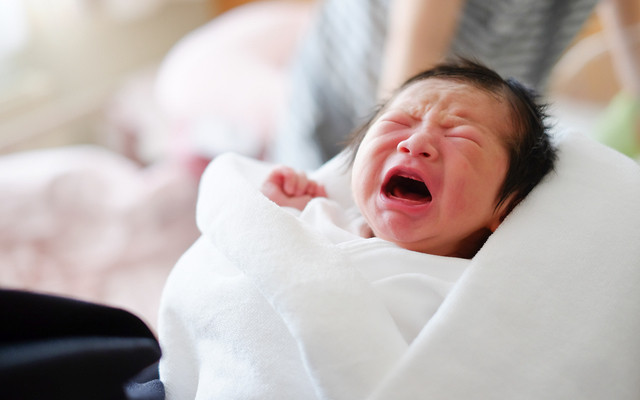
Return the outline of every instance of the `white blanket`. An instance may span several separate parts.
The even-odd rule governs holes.
[[[322,229],[263,198],[257,189],[269,166],[235,156],[223,156],[212,163],[202,180],[197,216],[203,235],[181,259],[169,279],[162,299],[159,336],[164,353],[160,371],[169,399],[462,399],[477,398],[506,399],[637,399],[640,395],[640,169],[636,163],[580,135],[563,137],[558,168],[515,209],[471,261],[413,253],[377,240],[345,236],[332,241]],[[338,162],[331,162],[317,173],[317,178],[327,184],[329,196],[349,208],[347,175],[338,175]]]

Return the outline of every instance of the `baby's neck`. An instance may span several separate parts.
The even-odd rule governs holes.
[[[360,231],[360,236],[364,238],[372,238],[376,236],[368,224],[365,223],[361,226]]]

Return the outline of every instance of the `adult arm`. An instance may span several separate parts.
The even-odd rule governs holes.
[[[384,98],[411,76],[436,64],[446,56],[451,43],[456,32],[459,18],[464,6],[465,0],[396,0],[391,2],[387,36],[385,46],[381,77],[378,89],[378,98]]]

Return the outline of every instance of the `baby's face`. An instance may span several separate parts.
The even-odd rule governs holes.
[[[508,166],[508,154],[503,140],[511,131],[510,111],[507,103],[481,90],[462,83],[431,78],[413,84],[392,100],[370,127],[359,148],[353,165],[352,188],[354,199],[375,235],[410,250],[445,256],[471,257],[486,236],[499,225],[504,208],[495,209],[498,193],[505,178]]]

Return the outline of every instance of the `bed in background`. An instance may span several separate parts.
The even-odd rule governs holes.
[[[155,329],[158,299],[166,277],[180,255],[195,239],[194,205],[197,182],[184,172],[164,164],[143,168],[117,153],[95,146],[70,147],[17,153],[0,157],[0,285],[5,288],[23,289],[67,296],[123,308],[135,313]]]

